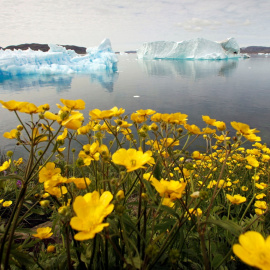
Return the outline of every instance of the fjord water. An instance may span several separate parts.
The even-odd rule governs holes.
[[[263,56],[253,56],[248,59],[211,61],[203,60],[199,61],[175,60],[138,60],[136,54],[119,55],[118,72],[99,71],[86,75],[28,76],[8,78],[0,78],[0,99],[5,101],[12,100],[33,102],[37,105],[49,103],[53,112],[59,111],[55,104],[60,103],[60,99],[83,99],[86,103],[84,114],[87,122],[88,111],[97,108],[102,110],[109,109],[115,106],[125,108],[127,115],[137,110],[150,108],[162,113],[180,112],[188,114],[188,123],[204,127],[201,115],[207,115],[218,120],[225,121],[231,131],[230,121],[244,122],[261,131],[258,135],[262,137],[262,141],[270,145],[270,124],[269,120],[270,112],[270,58]],[[14,141],[2,138],[2,134],[16,127],[18,123],[14,114],[0,107],[0,149],[5,151],[14,149]],[[23,120],[29,120],[29,115],[22,114]]]

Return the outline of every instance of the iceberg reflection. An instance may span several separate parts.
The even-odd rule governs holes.
[[[98,82],[102,87],[103,88],[109,92],[113,92],[114,88],[114,84],[117,80],[119,76],[119,73],[117,72],[107,72],[109,71],[103,72],[98,72],[97,70],[97,72],[90,74],[90,79],[92,83]]]
[[[45,76],[47,75],[30,75],[28,76],[0,77],[0,93],[6,91],[14,92],[23,91],[27,90],[27,89],[43,87],[53,87],[55,88],[57,92],[68,91],[68,89],[70,89],[73,76],[55,75]]]
[[[238,59],[232,59],[216,61],[206,60],[148,60],[138,59],[138,62],[140,65],[149,76],[179,76],[194,79],[194,80],[206,78],[214,76],[214,77],[218,76],[229,77],[236,69],[238,65]]]
[[[118,80],[119,73],[115,72],[105,71],[96,71],[89,74],[81,75],[62,75],[64,74],[58,75],[36,75],[12,76],[14,77],[8,76],[0,76],[0,93],[4,93],[7,91],[11,92],[15,92],[26,91],[35,88],[44,88],[49,87],[55,89],[57,93],[64,92],[68,92],[71,88],[72,82],[74,78],[83,77],[90,77],[90,82],[99,83],[102,88],[109,92],[112,92],[114,88],[114,83]]]

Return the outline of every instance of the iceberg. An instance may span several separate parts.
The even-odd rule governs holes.
[[[70,50],[58,45],[53,44],[49,44],[50,48],[48,52],[36,51],[29,49],[24,51],[22,50],[0,50],[0,76],[12,76],[27,75],[40,74],[44,75],[57,74],[66,74],[81,73],[85,74],[102,70],[116,71],[118,59],[112,49],[110,39],[105,39],[98,47],[88,48],[85,55],[78,55],[74,50]]]
[[[165,41],[147,42],[142,45],[137,52],[138,59],[187,59],[194,60],[192,59],[205,60],[217,60],[226,59],[241,58],[245,56],[240,53],[240,49],[235,39],[233,38],[229,38],[224,41],[220,42],[211,41],[203,38],[197,38],[195,39],[179,42],[169,41]]]

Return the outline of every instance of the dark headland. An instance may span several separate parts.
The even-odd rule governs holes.
[[[31,44],[25,43],[27,44],[14,45],[8,46],[4,48],[3,49],[0,45],[0,49],[7,50],[5,49],[15,50],[13,49],[19,50],[17,49],[26,50],[29,48],[36,51],[39,50],[45,52],[49,50],[49,48],[48,44],[31,43]],[[240,52],[243,53],[253,54],[264,53],[270,53],[270,47],[258,46],[250,46],[246,47],[240,48]],[[77,54],[86,54],[86,49],[87,48],[78,46],[72,45],[60,45],[68,49],[74,50]],[[125,51],[125,53],[136,53],[136,51],[132,50],[129,51]],[[118,53],[120,52],[115,52]]]

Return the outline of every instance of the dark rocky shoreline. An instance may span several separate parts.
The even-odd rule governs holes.
[[[2,48],[0,45],[0,49],[5,49],[4,50],[8,49],[12,50],[17,49],[26,50],[29,48],[36,51],[39,50],[45,52],[49,50],[49,48],[48,44],[30,43],[32,44],[27,43],[26,44],[14,45],[8,46],[4,48]],[[262,53],[270,53],[270,47],[258,46],[247,46],[249,47],[240,48],[240,52],[243,53],[253,54]],[[77,54],[86,54],[86,49],[87,48],[78,46],[72,45],[60,45],[68,49],[74,50]],[[125,53],[136,53],[136,51],[125,51]],[[115,52],[118,53],[120,52]]]
[[[15,50],[13,49],[19,50],[17,49],[26,50],[29,48],[36,51],[39,50],[45,52],[49,50],[49,48],[48,44],[44,44],[32,43],[31,44],[25,43],[27,44],[14,45],[8,46],[1,49],[7,50],[5,49]],[[81,47],[72,45],[60,45],[68,49],[74,50],[77,54],[86,54],[86,49],[85,47]]]

